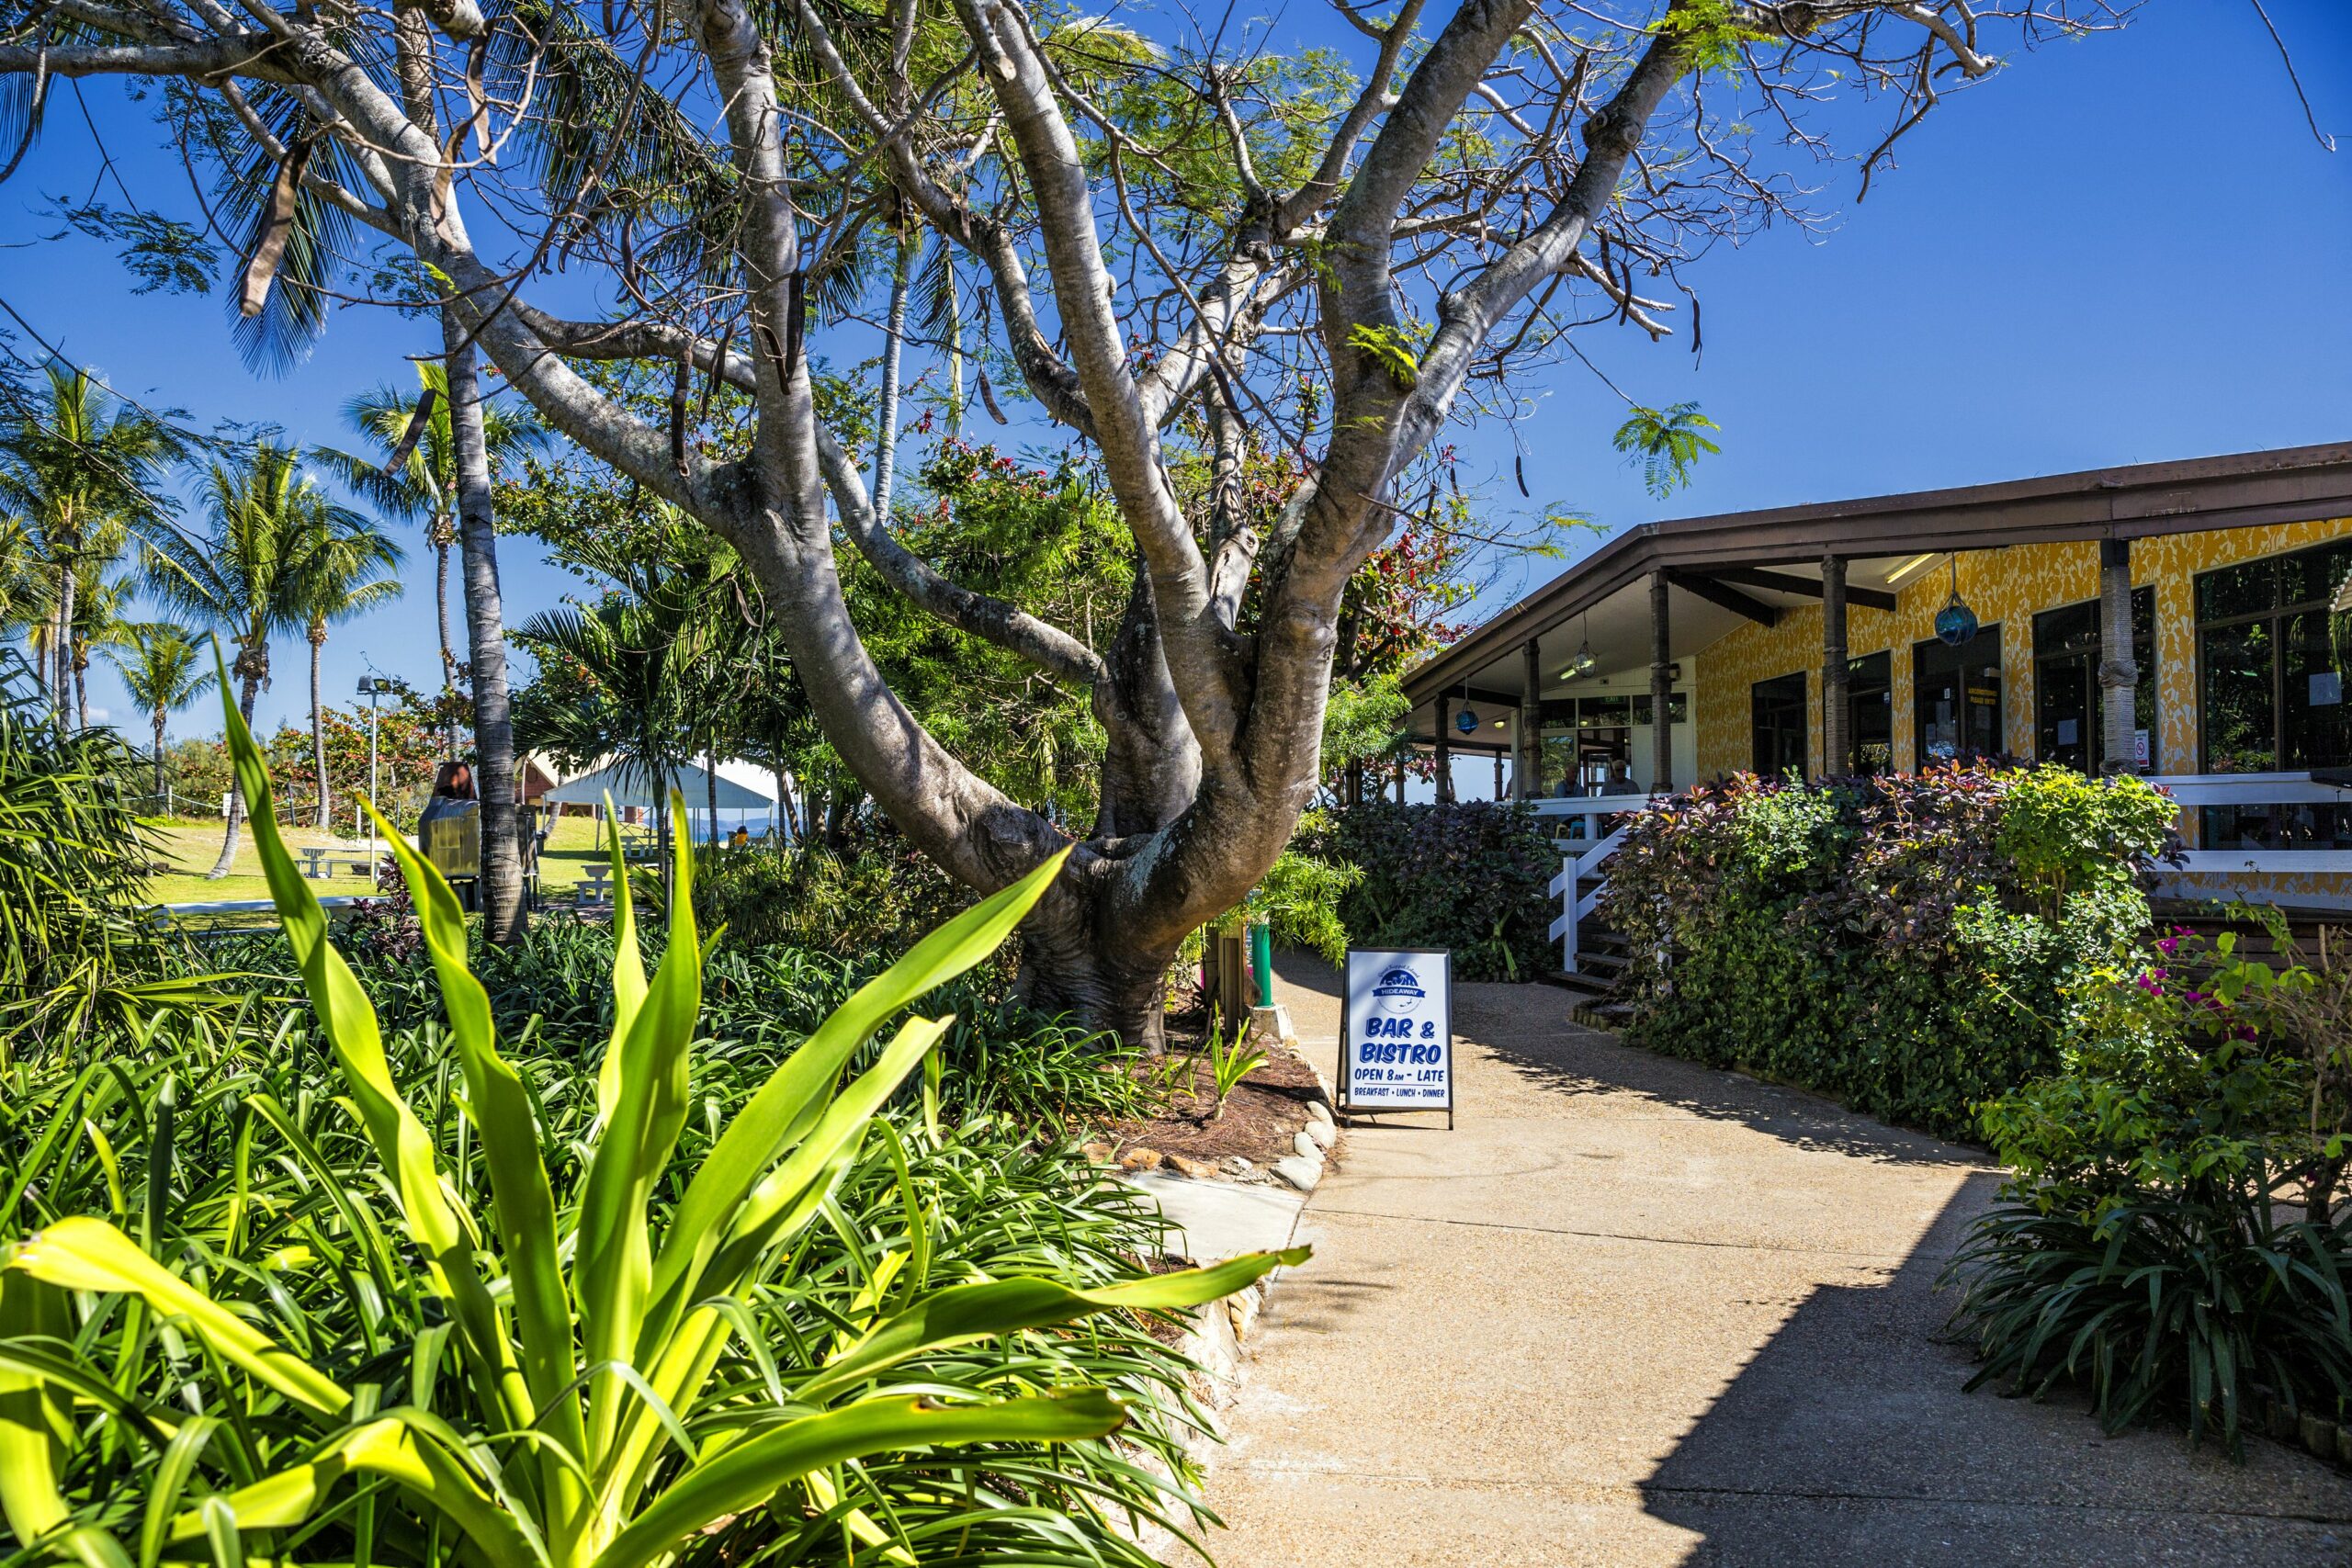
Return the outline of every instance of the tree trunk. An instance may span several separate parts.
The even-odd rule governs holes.
[[[880,401],[874,474],[874,511],[879,525],[886,529],[889,526],[898,428],[900,365],[910,276],[920,242],[921,230],[912,228],[894,247],[894,262],[881,375]]]
[[[490,472],[474,351],[454,310],[443,311],[451,430],[456,460],[458,526],[470,657],[481,853],[480,893],[488,942],[509,946],[523,937],[526,917],[521,860],[516,834],[515,769]]]
[[[72,660],[72,634],[77,586],[70,563],[61,574],[59,600],[54,614],[51,650],[53,668],[52,703],[55,718],[60,728],[65,728],[69,708]]]
[[[86,682],[87,660],[85,649],[77,638],[74,648],[74,662],[73,671],[76,706],[77,725],[85,730],[90,725]]]
[[[238,849],[244,803],[232,772],[229,795],[222,848],[214,866],[206,874],[207,881],[226,878],[232,869]],[[244,674],[240,681],[239,712],[249,731],[260,680],[253,674]]]
[[[1157,1056],[1166,1050],[1166,979],[1179,950],[1174,943],[1162,949],[1141,946],[1128,938],[1116,911],[1118,858],[1095,856],[1078,878],[1064,875],[1020,928],[1022,950],[1017,992],[1024,1005],[1048,1015],[1064,1015],[1087,1026],[1110,1031],[1128,1043]]]
[[[164,749],[165,745],[166,712],[160,705],[154,710],[153,716],[153,794],[157,804],[154,807],[156,815],[167,815]]]
[[[316,827],[322,832],[332,829],[325,750],[323,739],[322,652],[325,633],[323,626],[313,625],[311,630],[311,720],[316,794]]]
[[[715,752],[707,751],[705,761],[707,818],[708,822],[707,834],[708,840],[715,850],[719,840],[718,819],[718,797]]]
[[[435,588],[440,654],[444,675],[442,723],[447,751],[455,756],[455,702],[457,661],[454,657],[448,595],[450,525],[446,518],[437,517],[433,521],[431,536],[435,552]]]
[[[780,761],[776,766],[776,865],[783,865],[783,810],[786,807],[786,792],[783,788],[783,765]]]

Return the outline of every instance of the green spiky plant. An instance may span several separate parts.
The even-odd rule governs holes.
[[[1051,864],[945,925],[855,994],[780,1064],[693,1163],[674,1157],[688,1114],[703,959],[683,862],[666,951],[649,979],[623,904],[612,972],[616,1022],[595,1081],[596,1120],[558,1172],[527,1082],[498,1050],[487,994],[467,968],[464,917],[448,886],[392,834],[438,977],[491,1202],[479,1215],[391,1074],[378,1019],[277,835],[261,752],[232,707],[227,733],[277,910],[374,1167],[373,1182],[345,1183],[296,1114],[260,1093],[245,1102],[286,1164],[327,1182],[339,1235],[313,1228],[315,1247],[378,1303],[362,1354],[323,1345],[273,1274],[301,1260],[242,1255],[236,1204],[212,1245],[164,1246],[88,1214],[54,1218],[0,1258],[0,1515],[28,1552],[109,1563],[181,1559],[453,1562],[627,1568],[675,1559],[722,1523],[785,1504],[799,1483],[821,1499],[842,1468],[866,1458],[985,1443],[1031,1444],[1102,1437],[1126,1418],[1121,1401],[1098,1386],[994,1401],[862,1391],[910,1359],[1101,1314],[1184,1309],[1231,1292],[1303,1250],[1084,1290],[1026,1276],[907,1290],[885,1269],[830,1337],[767,1343],[757,1299],[855,1163],[875,1114],[949,1029],[947,1019],[908,1020],[862,1074],[842,1079],[864,1042],[910,1001],[986,957],[1055,874]],[[76,1460],[141,1445],[136,1553],[68,1500],[63,1478]],[[892,1518],[831,1503],[846,1543],[896,1561]],[[148,1113],[168,1126],[173,1089],[165,1078]]]

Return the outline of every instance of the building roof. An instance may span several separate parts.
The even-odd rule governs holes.
[[[1652,573],[1664,571],[1680,593],[1670,615],[1677,660],[1716,639],[1744,616],[1772,612],[1819,595],[1819,561],[1827,555],[1849,561],[1849,596],[1860,602],[1902,564],[1926,556],[2019,544],[2144,536],[2352,516],[2352,441],[2277,450],[2122,467],[1955,488],[1642,524],[1618,536],[1409,672],[1404,685],[1417,709],[1451,692],[1486,702],[1515,700],[1521,687],[1519,650],[1532,638],[1544,643],[1543,666],[1558,661],[1579,617],[1603,627],[1594,645],[1646,646],[1645,634],[1618,624],[1634,616],[1646,626],[1646,587]]]

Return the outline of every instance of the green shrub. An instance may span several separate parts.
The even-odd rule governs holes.
[[[1101,1440],[1123,1427],[1167,1458],[1183,1369],[1148,1343],[1143,1322],[1235,1290],[1278,1261],[1274,1254],[1155,1277],[1123,1260],[1146,1227],[1057,1153],[1022,1156],[977,1119],[966,1134],[877,1117],[950,1025],[910,1018],[876,1052],[868,1040],[910,1000],[981,960],[1040,893],[1055,864],[962,915],[855,993],[775,1066],[695,1049],[703,980],[691,899],[682,897],[659,967],[646,975],[625,912],[612,953],[612,1032],[600,1059],[502,1052],[488,995],[467,969],[465,922],[445,882],[401,849],[448,1020],[387,1035],[273,829],[260,756],[232,712],[229,726],[264,862],[318,1027],[296,1011],[266,1035],[243,1020],[139,1032],[115,1058],[72,1079],[16,1069],[39,1120],[0,1111],[0,1514],[28,1555],[138,1559],[547,1562],[1144,1562],[1113,1526],[1182,1505]]]
[[[0,661],[0,1064],[26,1043],[54,1049],[76,1047],[96,1032],[115,1031],[168,1003],[191,1005],[209,996],[207,978],[175,978],[170,970],[184,957],[175,940],[148,920],[143,889],[157,855],[152,834],[137,819],[129,800],[140,762],[127,744],[110,729],[67,730],[55,724],[28,665],[11,651]]]
[[[941,1111],[952,1122],[995,1115],[1037,1134],[1148,1115],[1143,1081],[1131,1070],[1138,1053],[1116,1039],[1033,1012],[1015,1000],[1000,967],[984,964],[939,987],[935,997],[955,1021],[933,1054]],[[608,983],[616,936],[612,927],[546,918],[532,923],[514,945],[494,948],[482,942],[478,922],[470,929],[468,962],[488,994],[493,1022],[508,1037],[530,1034],[534,1051],[583,1060],[599,1053],[613,1026],[613,999]],[[744,947],[730,931],[705,955],[702,1030],[712,1055],[745,1066],[780,1061],[885,965],[872,953],[854,961],[785,945]],[[442,994],[426,955],[405,941],[375,934],[399,926],[388,899],[385,914],[356,919],[345,942],[356,976],[390,1030],[444,1024]],[[218,942],[216,956],[295,990],[291,951],[275,932]],[[897,1102],[912,1104],[918,1094],[910,1085]]]
[[[2033,1393],[2060,1382],[2083,1383],[2109,1430],[2160,1414],[2186,1416],[2193,1438],[2211,1433],[2237,1453],[2251,1385],[2264,1385],[2293,1409],[2339,1416],[2352,1389],[2352,1235],[2327,1213],[2342,1135],[2312,1136],[2314,1122],[2340,1127],[2346,1108],[2344,1083],[2329,1064],[2344,1042],[2315,1053],[2292,1026],[2311,1021],[2302,1001],[2322,988],[2319,976],[2242,961],[2226,933],[2213,954],[2191,933],[2175,931],[2152,954],[2128,950],[2083,977],[2071,1001],[2057,1068],[1990,1102],[1982,1118],[1990,1143],[2013,1173],[1999,1206],[1979,1222],[1950,1272],[1968,1282],[1958,1312],[1986,1361],[1973,1384],[1997,1379]],[[2297,1196],[2305,1203],[2302,1220],[2281,1218]]]
[[[713,929],[724,927],[731,941],[746,948],[783,945],[849,959],[900,950],[974,902],[976,897],[901,840],[890,840],[837,852],[819,845],[796,846],[782,852],[758,846],[707,848],[696,852],[696,918]]]
[[[1554,911],[1548,889],[1562,864],[1549,828],[1522,804],[1486,802],[1425,806],[1371,800],[1322,813],[1303,823],[1296,847],[1328,865],[1353,869],[1360,878],[1338,898],[1337,912],[1350,942],[1362,947],[1425,947],[1452,949],[1456,977],[1466,980],[1527,980],[1559,966],[1548,932]]]
[[[1939,768],[1920,775],[1811,787],[1736,777],[1658,806],[1635,819],[1611,864],[1600,914],[1630,940],[1628,1039],[1647,1047],[1817,1089],[1872,1115],[1954,1137],[1974,1135],[1976,1106],[2054,1066],[2068,986],[2146,925],[2147,906],[2137,879],[2165,843],[2173,807],[2137,779],[2090,781],[2057,769]]]

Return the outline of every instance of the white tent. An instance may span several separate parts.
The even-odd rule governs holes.
[[[633,810],[649,814],[657,803],[653,780],[635,764],[610,760],[594,771],[566,780],[548,790],[542,798],[549,807],[583,804],[601,808],[608,793],[613,806],[626,816]],[[740,825],[757,834],[777,824],[779,815],[774,790],[745,780],[757,778],[756,772],[737,763],[720,762],[716,771],[718,832],[726,832]],[[683,797],[699,839],[709,837],[710,775],[699,765],[681,764],[668,782]]]

